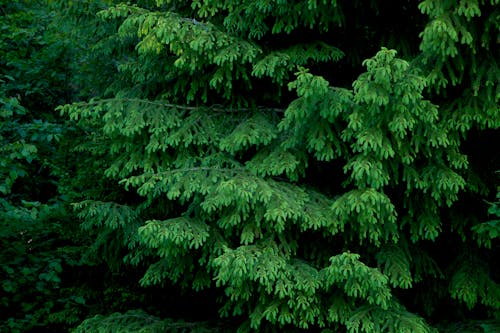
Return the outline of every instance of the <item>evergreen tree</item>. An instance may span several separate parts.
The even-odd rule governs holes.
[[[486,318],[497,318],[500,302],[497,275],[490,267],[495,252],[479,249],[469,235],[472,226],[483,236],[481,225],[465,217],[469,212],[453,205],[462,196],[488,191],[481,182],[482,170],[473,169],[461,143],[471,129],[498,128],[500,123],[497,56],[498,2],[423,1],[418,8],[429,17],[421,33],[420,51],[400,45],[407,60],[398,57],[394,50],[384,48],[363,62],[364,69],[350,86],[349,79],[359,67],[340,71],[339,85],[331,85],[327,78],[335,75],[335,64],[353,50],[345,37],[331,37],[352,31],[382,34],[373,22],[387,14],[376,14],[363,22],[354,18],[364,9],[364,4],[322,3],[298,0],[294,5],[278,1],[194,1],[190,2],[158,1],[154,4],[118,5],[98,14],[104,19],[122,19],[116,38],[124,45],[135,44],[134,52],[125,52],[117,67],[116,79],[106,97],[66,106],[61,110],[91,133],[78,148],[92,159],[95,180],[117,183],[143,199],[121,193],[99,198],[89,195],[75,206],[86,226],[115,231],[112,238],[127,249],[126,262],[150,265],[140,282],[143,286],[173,284],[196,290],[215,288],[223,291],[220,315],[240,318],[240,331],[322,328],[352,332],[434,332],[431,322],[476,317],[452,299],[465,303],[470,310],[481,305],[489,314]],[[444,246],[461,249],[450,258],[442,258],[438,250]],[[378,44],[372,40],[368,47],[373,53]],[[321,64],[333,69],[333,74],[324,71]],[[410,11],[407,4],[400,4],[401,11]],[[373,2],[373,10],[386,9]],[[485,243],[491,248],[491,232]]]
[[[417,4],[410,1],[298,1],[142,0],[127,4],[104,1],[73,4],[49,1],[58,10],[53,23],[81,42],[70,46],[71,90],[60,103],[75,102],[58,108],[70,121],[71,134],[62,136],[74,160],[56,176],[60,189],[73,203],[84,231],[94,240],[84,255],[86,261],[107,267],[105,294],[118,295],[109,312],[88,310],[90,317],[75,328],[76,332],[252,331],[397,332],[496,332],[500,326],[500,294],[498,260],[498,202],[489,205],[498,189],[499,153],[491,143],[499,142],[500,112],[500,73],[499,68],[500,0],[426,0]],[[11,142],[16,115],[5,111],[7,129],[0,132],[2,141]],[[183,314],[178,308],[183,301],[196,302],[205,297],[197,306],[205,315]],[[18,157],[3,159],[7,181],[1,191],[10,194],[8,171]],[[164,294],[177,294],[181,297],[164,299]],[[218,315],[211,310],[217,301]]]

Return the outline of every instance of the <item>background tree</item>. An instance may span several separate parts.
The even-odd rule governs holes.
[[[57,106],[91,94],[87,80],[91,79],[85,67],[89,53],[79,54],[97,36],[92,33],[99,25],[90,26],[89,21],[95,21],[95,11],[105,8],[96,1],[86,3],[80,2],[69,8],[66,1],[1,1],[0,30],[0,208],[0,332],[21,332],[46,330],[65,331],[79,323],[87,316],[102,312],[116,302],[110,289],[118,289],[111,279],[101,285],[91,281],[97,281],[96,276],[102,277],[102,268],[84,254],[91,238],[82,232],[69,204],[76,181],[69,177],[77,161],[69,138],[75,134],[75,128],[53,110]],[[75,39],[77,29],[87,32]]]
[[[59,39],[56,32],[47,30],[52,18],[41,2],[1,1],[2,15],[0,19],[0,66],[1,70],[0,105],[0,259],[1,265],[0,330],[7,332],[17,332],[44,327],[55,329],[80,322],[81,308],[84,300],[74,287],[62,281],[63,270],[78,267],[81,248],[78,242],[78,225],[71,222],[72,215],[67,209],[59,189],[60,181],[66,171],[62,167],[68,156],[57,149],[67,130],[62,124],[53,110],[58,104],[70,102],[66,85],[68,74],[65,40]]]

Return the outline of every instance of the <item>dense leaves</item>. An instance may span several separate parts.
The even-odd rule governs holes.
[[[500,272],[497,266],[500,209],[497,196],[499,157],[496,146],[500,124],[499,1],[453,0],[372,2],[262,1],[144,1],[125,3],[110,1],[49,1],[8,3],[2,21],[2,65],[0,185],[2,289],[10,296],[2,297],[2,327],[19,331],[35,328],[72,329],[76,332],[281,331],[370,332],[495,332],[500,321]]]

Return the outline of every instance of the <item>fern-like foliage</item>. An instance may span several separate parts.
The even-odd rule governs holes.
[[[462,134],[473,126],[497,128],[495,98],[481,100],[490,108],[474,115],[474,121],[458,124],[455,117],[467,117],[467,112],[443,112],[438,98],[431,101],[444,78],[452,74],[443,70],[450,57],[457,56],[455,35],[449,38],[432,31],[433,21],[424,29],[421,55],[411,62],[397,57],[397,51],[383,48],[363,63],[363,72],[350,84],[337,88],[326,75],[312,74],[319,64],[341,60],[343,53],[325,40],[323,33],[345,23],[340,4],[310,1],[291,4],[261,1],[204,1],[157,1],[147,6],[121,4],[99,12],[100,19],[121,22],[114,37],[124,45],[132,44],[135,48],[123,50],[116,68],[116,82],[99,98],[62,106],[59,110],[81,129],[83,138],[75,149],[97,163],[92,166],[93,177],[108,182],[113,189],[102,187],[96,196],[82,195],[82,202],[75,204],[85,228],[98,230],[96,251],[115,240],[114,258],[124,257],[131,263],[148,266],[140,282],[144,286],[177,284],[188,290],[215,290],[220,294],[221,316],[238,318],[241,332],[319,329],[346,330],[350,332],[436,332],[425,319],[408,309],[420,287],[424,298],[432,297],[432,290],[449,282],[448,300],[459,300],[472,308],[478,304],[496,312],[500,303],[494,278],[488,277],[486,262],[478,270],[474,260],[451,268],[427,244],[444,240],[452,242],[445,214],[468,188],[466,173],[470,164],[461,147]],[[78,329],[91,332],[98,323],[135,327],[141,322],[119,314],[91,319]],[[319,30],[313,42],[290,42],[285,36],[301,36],[314,26]],[[170,322],[146,319],[146,329],[169,329]],[[478,15],[473,6],[452,12],[470,19]],[[434,15],[432,3],[446,1],[425,1],[419,6],[425,14]],[[432,63],[438,61],[436,78],[429,73]],[[334,172],[313,174],[327,164]],[[273,36],[284,37],[284,43],[271,44]],[[283,97],[287,86],[295,97]]]
[[[185,332],[201,333],[230,331],[222,325],[217,326],[204,323],[196,322],[196,323],[163,319],[150,315],[140,310],[131,310],[124,313],[114,313],[106,316],[100,315],[90,318],[81,323],[73,332],[76,333],[108,333],[116,332],[153,333],[168,332],[172,333]]]

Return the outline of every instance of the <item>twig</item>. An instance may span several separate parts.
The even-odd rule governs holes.
[[[218,112],[230,112],[228,113],[237,112],[253,111],[256,110],[267,111],[279,113],[283,113],[286,111],[284,109],[276,108],[271,108],[260,106],[253,108],[237,108],[235,109],[231,107],[226,108],[221,105],[217,104],[210,106],[201,107],[183,106],[164,102],[147,100],[143,99],[123,98],[109,98],[107,99],[102,99],[90,102],[81,102],[75,103],[72,105],[82,106],[89,105],[97,105],[115,101],[120,101],[132,103],[137,103],[157,105],[163,107],[172,108],[189,111],[194,111],[202,108],[206,108],[208,110]]]

